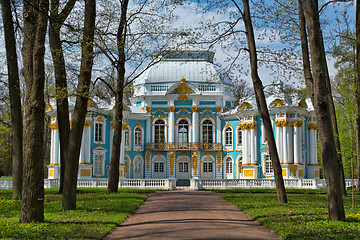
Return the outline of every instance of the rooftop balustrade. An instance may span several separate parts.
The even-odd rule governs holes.
[[[187,143],[189,142],[184,143],[178,142],[174,142],[176,143],[147,143],[146,146],[146,150],[151,151],[206,151],[222,151],[223,147],[221,143]]]

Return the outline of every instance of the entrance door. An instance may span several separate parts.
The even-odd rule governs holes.
[[[177,171],[178,169],[177,175],[177,179],[189,179],[189,168],[190,170],[189,162],[178,162]]]
[[[228,157],[225,162],[225,173],[226,179],[233,179],[233,166],[232,159],[229,157]]]

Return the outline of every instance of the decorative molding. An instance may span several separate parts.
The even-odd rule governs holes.
[[[170,163],[170,174],[173,175],[174,175],[174,167],[175,153],[176,152],[172,151],[167,155],[169,155]]]
[[[192,112],[199,112],[199,107],[195,106],[192,106],[191,108]]]
[[[288,167],[290,171],[292,177],[295,177],[295,174],[298,167],[297,165],[289,165]]]
[[[301,120],[293,120],[295,121],[291,121],[292,126],[297,127],[302,127],[303,123],[303,121]]]
[[[55,130],[58,129],[58,123],[51,123],[50,126],[51,130]]]
[[[198,152],[193,152],[192,155],[193,171],[193,174],[195,177],[196,173],[197,166],[198,156]]]
[[[309,123],[307,126],[309,130],[317,130],[318,126],[316,123]]]
[[[168,112],[175,112],[175,106],[171,106],[169,107],[168,108]]]
[[[216,155],[217,157],[217,164],[218,172],[220,172],[221,168],[222,153],[221,151],[217,151]]]
[[[90,127],[92,125],[93,121],[91,120],[86,120],[84,126],[86,127]]]
[[[276,120],[275,123],[276,127],[285,127],[289,126],[289,120],[284,120],[286,119],[282,120]]]
[[[254,106],[247,102],[242,103],[239,107],[241,110],[243,107],[244,110],[248,110],[252,108],[254,108]]]
[[[242,130],[251,129],[256,129],[257,125],[256,122],[250,122],[248,123],[244,123],[240,124],[240,126]]]
[[[145,109],[147,113],[150,113],[152,109],[152,107],[148,106],[146,106]]]
[[[146,163],[146,168],[148,172],[150,167],[150,162],[151,152],[150,151],[146,151],[145,153]]]
[[[217,111],[218,113],[222,111],[222,109],[223,108],[219,107],[214,108],[216,109],[216,113]]]
[[[277,105],[276,106],[276,107],[280,107],[287,104],[286,103],[285,101],[280,99],[277,99],[275,100],[270,103],[270,107]]]

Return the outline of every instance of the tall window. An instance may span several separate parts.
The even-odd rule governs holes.
[[[94,127],[94,141],[97,142],[102,142],[100,143],[104,142],[103,129],[104,127],[102,122],[95,122]]]
[[[164,120],[158,119],[160,120],[156,120],[155,123],[154,143],[164,143],[165,141],[165,124]]]
[[[141,128],[137,127],[134,130],[134,145],[138,147],[142,145],[142,132]]]
[[[233,169],[232,160],[229,156],[226,160],[226,173],[229,174],[233,173]]]
[[[105,162],[105,153],[102,151],[97,151],[93,153],[93,175],[97,176],[101,176],[104,175],[105,171],[104,172],[105,168],[104,164]]]
[[[162,162],[155,162],[154,165],[154,172],[159,173],[163,173],[164,171],[164,163]]]
[[[273,173],[273,169],[271,160],[270,155],[266,154],[267,155],[264,155],[265,171],[266,174],[271,174]]]
[[[233,142],[233,132],[231,127],[227,127],[225,130],[225,146],[232,146]]]
[[[124,144],[125,146],[129,146],[130,144],[130,132],[129,128],[126,128],[124,132],[124,136],[125,134],[124,139],[125,139]]]
[[[237,144],[238,146],[242,146],[242,129],[239,127],[237,130]]]
[[[213,163],[211,162],[204,162],[203,165],[203,172],[206,173],[212,173],[213,171]]]
[[[184,143],[189,142],[189,125],[187,120],[183,119],[179,121],[178,126],[178,131],[179,141],[180,143]]]
[[[204,122],[203,120],[202,131],[202,142],[205,143],[213,143],[213,125],[211,121],[209,120],[205,120]]]

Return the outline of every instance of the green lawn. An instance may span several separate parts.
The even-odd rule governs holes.
[[[107,233],[114,229],[122,222],[147,199],[146,193],[150,191],[134,190],[119,190],[119,193],[111,194],[107,194],[105,189],[80,189],[77,198],[77,210],[71,211],[61,211],[61,195],[56,194],[56,189],[46,189],[45,206],[45,223],[29,224],[19,223],[18,220],[20,215],[21,201],[17,201],[11,200],[11,190],[0,190],[0,238],[11,239],[86,239],[101,239]]]
[[[360,197],[357,192],[355,199],[355,211],[353,212],[351,206],[351,195],[344,198],[344,202],[346,214],[347,222],[329,222],[327,212],[327,195],[322,191],[317,192],[316,190],[308,191],[301,190],[289,191],[296,194],[288,194],[288,204],[278,204],[276,194],[272,191],[266,191],[256,190],[253,194],[249,194],[250,190],[232,190],[230,194],[223,195],[223,198],[237,206],[248,215],[267,227],[274,232],[286,239],[360,239]],[[244,192],[242,193],[233,193],[234,192]]]

